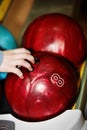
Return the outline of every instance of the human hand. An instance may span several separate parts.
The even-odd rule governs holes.
[[[0,72],[9,72],[13,73],[17,75],[21,78],[23,78],[23,74],[20,69],[20,66],[22,66],[26,68],[30,71],[34,70],[33,69],[30,63],[34,64],[35,63],[34,58],[31,54],[30,51],[26,50],[28,49],[22,48],[17,48],[19,49],[7,50],[3,51],[3,60],[0,66]]]

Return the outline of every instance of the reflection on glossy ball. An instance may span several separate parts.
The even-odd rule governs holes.
[[[21,69],[24,74],[24,79],[20,79],[19,77],[14,74],[9,74],[7,78],[5,83],[5,87],[6,97],[13,111],[22,118],[24,119],[37,121],[39,120],[43,120],[51,118],[59,114],[65,110],[71,108],[75,100],[75,98],[77,94],[77,78],[75,70],[71,67],[71,66],[64,58],[64,57],[45,52],[46,53],[41,52],[39,53],[34,54],[35,57],[37,57],[39,62],[35,62],[37,63],[33,65],[34,69],[34,71],[30,72],[26,69],[22,67],[21,68]]]
[[[73,63],[73,64],[76,68],[80,67],[80,66],[84,60],[87,55],[87,45],[85,41],[85,37],[82,29],[78,23],[75,20],[68,16],[61,14],[55,13],[51,13],[49,14],[43,15],[34,20],[26,29],[23,36],[22,42],[22,46],[33,49],[35,51],[48,51],[59,54],[63,55],[66,58]]]

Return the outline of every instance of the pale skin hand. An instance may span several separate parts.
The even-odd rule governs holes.
[[[22,66],[26,68],[30,71],[34,70],[33,69],[30,63],[34,64],[35,63],[34,58],[31,54],[30,51],[26,50],[28,49],[22,48],[17,48],[19,49],[7,50],[3,51],[4,57],[1,65],[0,66],[0,72],[9,72],[13,73],[17,75],[22,79],[23,79],[23,74],[20,69],[21,68],[16,66]]]

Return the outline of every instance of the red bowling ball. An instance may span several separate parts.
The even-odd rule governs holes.
[[[46,14],[39,17],[32,22],[26,29],[23,36],[22,41],[22,46],[26,48],[30,48],[34,50],[35,51],[49,51],[55,53],[60,54],[66,58],[73,63],[76,68],[79,68],[82,63],[84,60],[87,54],[87,45],[85,41],[85,37],[82,29],[78,23],[75,20],[68,16],[62,14],[56,13],[49,13],[51,14]]]
[[[37,60],[36,64],[33,65],[34,69],[32,72],[30,72],[25,68],[21,67],[20,69],[21,69],[24,75],[24,79],[20,79],[17,75],[13,74],[8,74],[8,76],[5,83],[5,91],[7,100],[11,107],[14,113],[16,113],[22,119],[24,119],[30,121],[39,121],[49,119],[63,112],[64,110],[69,109],[71,108],[75,100],[75,98],[77,94],[77,79],[76,72],[67,61],[64,57],[50,53],[46,52],[42,52],[38,53],[35,53],[34,56],[37,57],[38,60]]]

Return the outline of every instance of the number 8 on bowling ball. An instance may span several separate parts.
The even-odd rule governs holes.
[[[64,57],[46,52],[38,52],[40,53],[36,53],[33,55],[39,59],[39,63],[33,65],[34,69],[34,71],[30,72],[25,68],[21,67],[20,69],[21,69],[24,75],[24,79],[20,79],[17,75],[13,74],[8,74],[8,77],[6,78],[5,87],[5,91],[7,100],[12,109],[14,113],[20,117],[25,120],[32,121],[39,121],[49,119],[55,116],[56,116],[67,109],[71,108],[75,100],[77,93],[77,78],[75,70],[71,66],[65,59]]]

